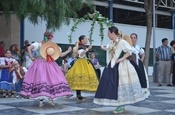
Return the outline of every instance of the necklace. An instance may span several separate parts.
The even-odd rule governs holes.
[[[117,40],[110,45],[109,48],[109,53],[115,52],[117,46],[120,41],[119,37],[118,40]]]

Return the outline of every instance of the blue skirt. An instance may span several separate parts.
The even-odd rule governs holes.
[[[117,96],[119,82],[118,65],[120,64],[116,64],[112,69],[111,66],[111,61],[108,66],[104,68],[104,70],[101,78],[103,78],[100,81],[100,83],[98,87],[97,91],[95,95],[95,98],[101,98],[112,99],[117,100],[118,98],[118,94]]]
[[[12,90],[12,81],[13,79],[12,72],[9,73],[7,69],[3,68],[5,69],[2,69],[1,77],[0,82],[0,89],[4,90],[8,90],[8,91]]]

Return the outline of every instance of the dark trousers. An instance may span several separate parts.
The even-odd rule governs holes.
[[[172,79],[172,84],[175,85],[175,71],[174,73],[175,69],[173,72]]]
[[[100,80],[101,74],[101,70],[100,69],[96,69],[96,73],[99,80]]]
[[[23,80],[19,80],[16,84],[15,82],[15,90],[18,94],[20,91],[22,86]]]
[[[172,84],[175,85],[175,64],[174,62],[171,66],[172,78]]]
[[[77,96],[81,96],[81,90],[76,90],[76,94]]]

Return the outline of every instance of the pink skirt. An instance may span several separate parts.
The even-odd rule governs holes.
[[[48,98],[54,99],[60,97],[66,96],[68,97],[72,96],[72,92],[64,75],[59,67],[56,62],[48,62],[43,59],[36,59],[32,64],[25,75],[24,78],[20,94],[23,96],[31,98],[41,99]]]

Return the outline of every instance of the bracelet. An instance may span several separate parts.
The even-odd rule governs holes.
[[[86,49],[87,53],[89,50],[87,47]]]

